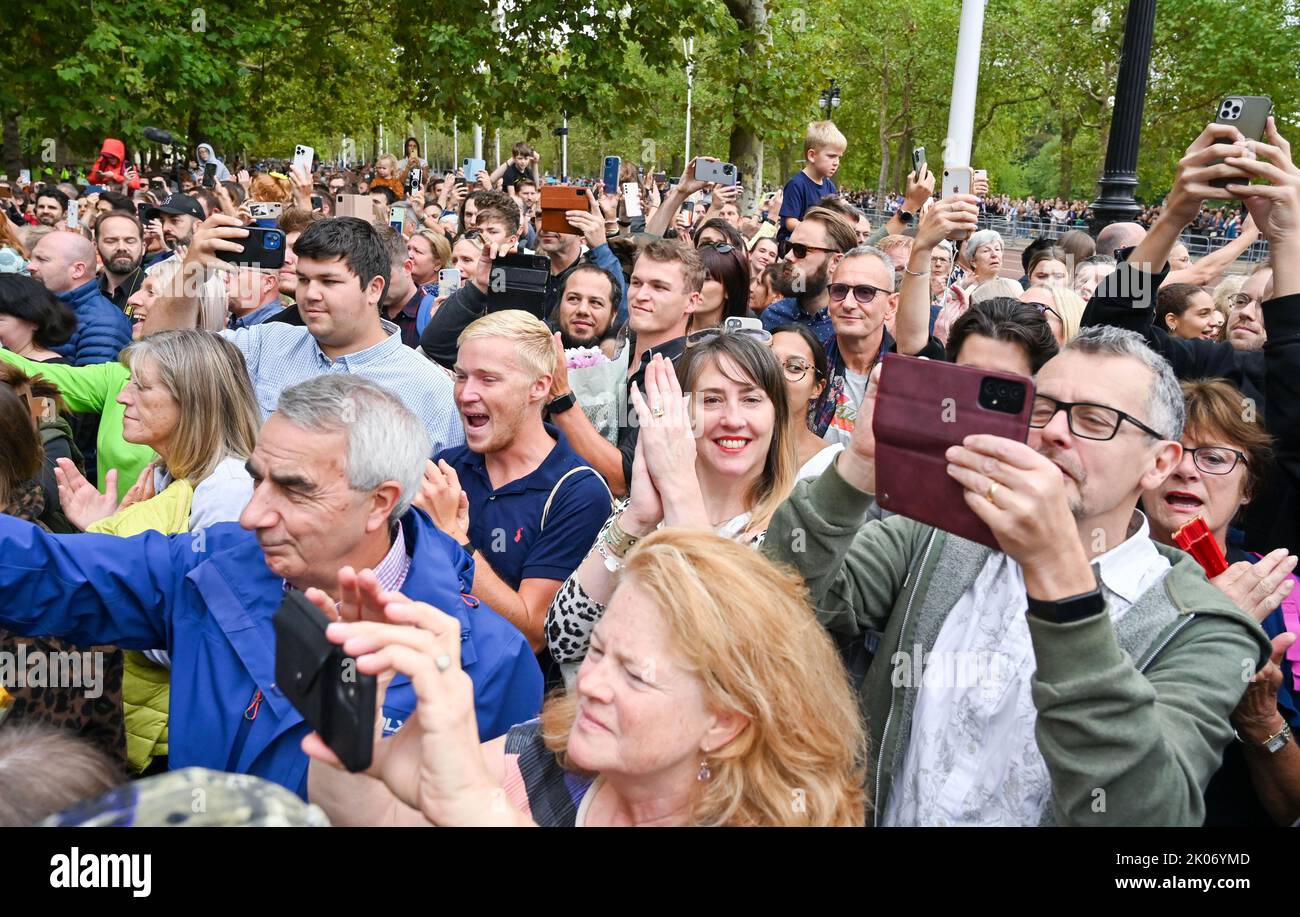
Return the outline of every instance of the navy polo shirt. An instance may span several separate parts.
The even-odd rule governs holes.
[[[515,591],[524,579],[539,578],[564,581],[572,574],[589,551],[611,510],[610,496],[606,486],[594,471],[582,471],[567,478],[552,500],[544,531],[541,527],[543,509],[556,484],[568,471],[588,464],[569,445],[562,431],[548,423],[544,428],[557,443],[535,471],[493,490],[483,456],[463,446],[444,449],[434,460],[445,460],[456,472],[469,504],[470,540],[500,578]]]

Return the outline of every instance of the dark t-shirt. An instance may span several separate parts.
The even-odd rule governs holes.
[[[823,197],[837,192],[836,186],[830,178],[824,179],[821,185],[814,183],[802,169],[790,179],[784,187],[777,238],[778,242],[788,238],[791,232],[784,226],[787,218],[802,219],[805,212]]]
[[[512,160],[507,166],[502,178],[502,189],[508,193],[511,188],[517,189],[518,183],[526,179],[531,180],[533,177],[531,167],[524,170],[519,170]]]

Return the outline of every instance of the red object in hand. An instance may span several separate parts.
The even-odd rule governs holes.
[[[1211,579],[1225,571],[1229,567],[1224,554],[1212,536],[1204,519],[1198,516],[1184,525],[1174,533],[1173,537],[1176,544],[1191,555],[1203,568],[1207,577]]]

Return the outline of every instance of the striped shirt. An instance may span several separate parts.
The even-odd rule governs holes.
[[[280,393],[286,388],[319,375],[334,373],[348,373],[370,379],[397,397],[422,420],[431,439],[431,455],[465,442],[463,428],[454,403],[453,384],[449,376],[420,352],[403,345],[397,326],[381,319],[387,338],[372,347],[331,360],[321,349],[307,328],[276,322],[266,322],[253,327],[220,332],[243,352],[263,420],[276,410]]]

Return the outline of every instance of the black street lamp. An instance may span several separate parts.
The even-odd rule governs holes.
[[[1110,223],[1134,220],[1142,212],[1134,194],[1137,184],[1136,170],[1145,94],[1151,54],[1156,6],[1156,0],[1130,0],[1127,14],[1116,89],[1115,102],[1103,174],[1099,184],[1099,196],[1091,205],[1094,214],[1092,227],[1094,234]]]
[[[820,98],[820,105],[825,111],[825,120],[832,120],[832,116],[834,109],[838,107],[840,103],[840,90],[837,85],[837,81],[832,79],[828,88],[821,91]]]

